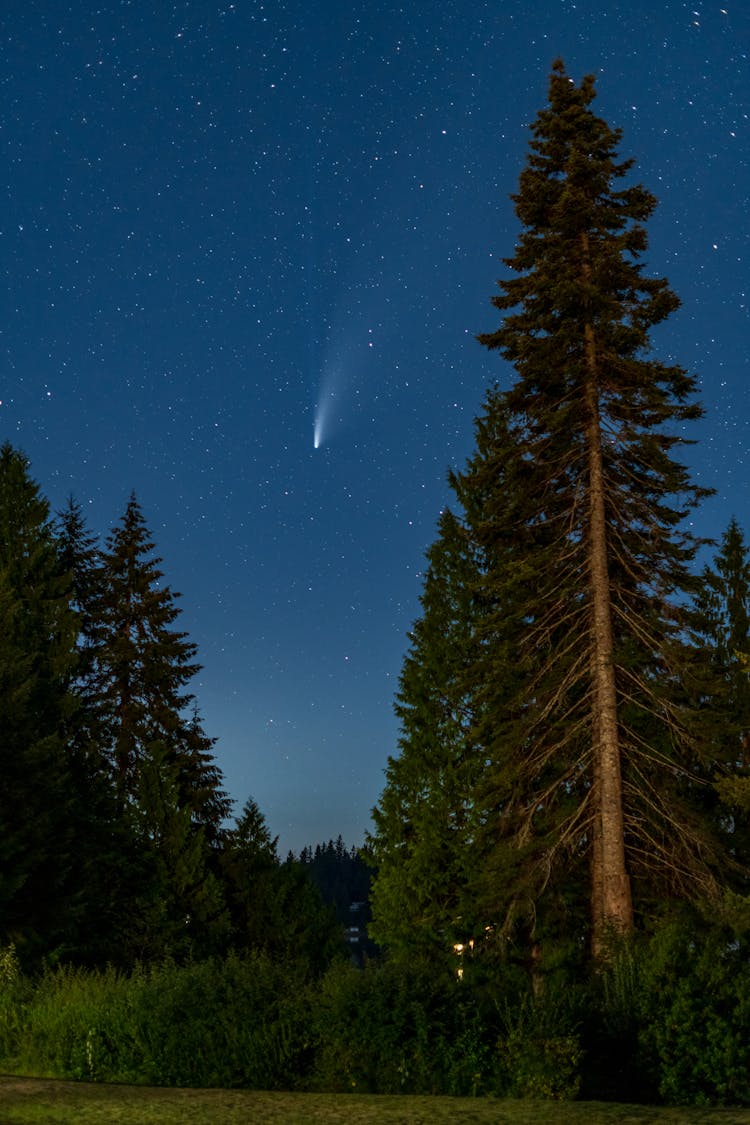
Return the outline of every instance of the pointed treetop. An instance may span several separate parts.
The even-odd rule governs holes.
[[[549,84],[549,100],[552,105],[558,102],[561,96],[570,101],[579,101],[584,105],[588,105],[596,96],[595,84],[596,80],[595,75],[589,73],[583,77],[580,87],[576,87],[574,79],[567,74],[563,59],[559,57],[553,61]]]

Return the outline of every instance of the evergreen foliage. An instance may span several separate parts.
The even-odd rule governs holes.
[[[76,703],[69,687],[74,674],[76,621],[68,602],[66,577],[61,571],[48,505],[30,476],[28,460],[7,443],[0,450],[0,745],[2,781],[0,788],[0,931],[5,941],[14,940],[25,960],[44,951],[62,952],[80,925],[82,864],[76,847],[75,830],[85,817],[67,751],[68,734],[74,721]]]
[[[371,919],[370,900],[370,888],[372,872],[371,858],[365,849],[347,848],[340,834],[335,840],[329,839],[326,843],[303,848],[298,859],[290,852],[285,862],[286,867],[297,868],[316,889],[337,923],[339,934],[344,936],[352,963],[362,966],[368,960],[379,956],[379,951],[368,930]]]
[[[5,782],[0,797],[0,893],[5,941],[15,941],[27,965],[51,956],[93,965],[151,963],[167,957],[181,961],[231,948],[265,950],[271,957],[321,970],[343,949],[341,928],[300,862],[281,863],[259,807],[248,800],[233,831],[225,826],[231,807],[189,684],[198,669],[195,645],[177,627],[177,596],[166,583],[139,504],[133,495],[102,550],[87,528],[79,505],[72,498],[54,522],[22,455],[6,445],[0,454],[0,610],[5,624],[0,639],[0,730]]]
[[[62,569],[70,578],[69,598],[71,606],[76,611],[79,634],[78,641],[79,654],[78,673],[79,679],[84,679],[89,671],[89,663],[87,659],[93,643],[94,624],[92,612],[101,573],[100,565],[101,559],[97,536],[88,529],[79,503],[71,495],[65,508],[58,513],[56,531],[57,547]]]
[[[127,873],[129,930],[127,943],[133,955],[148,959],[170,953],[176,956],[209,951],[224,940],[229,924],[224,907],[217,869],[222,827],[231,807],[212,753],[213,741],[205,735],[188,683],[198,670],[195,645],[174,626],[179,614],[175,594],[166,584],[139,504],[133,495],[122,518],[108,538],[87,596],[91,637],[87,694],[93,713],[98,748],[111,773],[120,815],[135,843],[135,863]]]
[[[108,538],[92,600],[93,664],[92,680],[107,752],[121,799],[126,800],[135,797],[143,765],[155,746],[176,767],[179,802],[190,809],[193,822],[215,838],[232,805],[221,787],[221,778],[211,754],[212,740],[203,733],[197,712],[187,715],[195,697],[185,688],[197,672],[196,647],[183,633],[173,627],[178,617],[177,594],[162,582],[161,560],[153,556],[153,544],[138,501],[132,495],[122,519]]]
[[[723,536],[712,566],[704,566],[695,599],[694,638],[696,647],[707,661],[713,676],[708,702],[714,719],[721,718],[732,727],[732,736],[724,751],[728,768],[746,771],[750,762],[750,681],[745,664],[750,653],[750,554],[742,530],[733,518]]]
[[[58,514],[54,529],[60,568],[65,577],[68,602],[75,615],[76,632],[69,687],[76,704],[67,731],[67,757],[82,814],[74,830],[76,853],[80,863],[78,897],[82,917],[77,939],[66,955],[85,964],[127,963],[130,950],[124,937],[127,927],[125,920],[142,874],[136,860],[137,846],[129,823],[121,814],[108,762],[102,753],[102,733],[92,684],[94,619],[91,613],[101,572],[98,540],[86,525],[80,505],[71,497],[63,510]]]
[[[477,657],[476,622],[477,560],[471,542],[457,519],[447,510],[440,515],[438,540],[430,548],[422,598],[423,616],[414,626],[401,676],[396,711],[401,722],[400,755],[388,759],[385,790],[373,815],[375,830],[368,841],[378,873],[372,896],[374,920],[369,932],[376,941],[387,941],[391,955],[411,958],[421,944],[426,951],[469,940],[478,921],[465,892],[471,878],[472,840],[476,827],[471,796],[483,763],[472,729],[476,714],[467,676]]]
[[[232,831],[228,832],[222,857],[222,868],[232,923],[231,942],[235,948],[261,950],[275,959],[304,964],[312,971],[321,972],[342,950],[342,932],[331,907],[325,904],[305,865],[292,858],[281,864],[277,852],[277,839],[271,836],[263,814],[254,800],[249,797]]]
[[[727,872],[729,916],[744,930],[750,918],[750,677],[747,666],[750,655],[750,553],[743,533],[736,520],[732,519],[722,538],[712,565],[704,567],[696,596],[692,626],[701,720],[713,748],[716,801],[706,800],[707,811],[715,817],[726,842],[728,857]]]
[[[75,723],[71,732],[73,742],[81,754],[89,756],[99,769],[109,774],[100,752],[102,732],[97,729],[97,708],[92,687],[94,629],[93,607],[101,575],[101,560],[97,537],[87,528],[80,506],[71,496],[65,508],[58,513],[55,531],[60,566],[67,579],[68,602],[75,615],[77,630],[75,649],[76,657],[70,686],[78,702]]]
[[[178,614],[169,588],[160,586],[159,561],[147,557],[152,545],[135,499],[104,554],[86,527],[79,507],[72,499],[56,521],[50,519],[49,506],[30,477],[26,457],[6,444],[0,452],[0,733],[4,780],[0,795],[0,900],[3,937],[15,941],[25,964],[49,957],[128,964],[137,956],[184,955],[206,949],[207,934],[227,929],[216,867],[223,820],[230,807],[198,715],[184,713],[193,698],[183,687],[195,670],[193,645],[170,627]]]

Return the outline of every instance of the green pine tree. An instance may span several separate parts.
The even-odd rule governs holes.
[[[733,518],[723,536],[712,566],[705,566],[701,576],[701,582],[696,598],[696,641],[707,656],[718,683],[716,694],[711,701],[713,711],[721,710],[727,723],[733,728],[730,745],[726,747],[726,761],[729,768],[747,770],[750,765],[750,682],[746,673],[745,662],[750,652],[750,552],[739,524]]]
[[[85,652],[92,644],[93,627],[91,608],[95,595],[100,572],[100,555],[97,536],[88,529],[80,504],[71,496],[66,506],[57,514],[56,535],[59,555],[63,568],[70,576],[70,600],[77,613],[81,648]]]
[[[175,594],[166,583],[138,502],[132,496],[122,519],[109,536],[94,580],[89,605],[92,638],[88,696],[95,709],[100,752],[109,766],[118,801],[119,814],[135,838],[139,854],[129,882],[137,900],[131,907],[133,945],[139,956],[165,947],[178,932],[183,935],[174,953],[222,942],[227,924],[219,899],[219,859],[224,822],[232,808],[212,753],[213,741],[205,734],[188,684],[198,670],[195,645],[175,626],[179,613]]]
[[[734,861],[731,871],[734,889],[747,895],[750,860],[750,678],[747,667],[750,656],[750,552],[739,524],[733,518],[722,538],[712,566],[704,567],[695,601],[695,614],[692,622],[698,667],[703,675],[698,678],[700,689],[700,714],[713,748],[717,792],[722,802],[716,806],[707,801],[726,837],[728,851]]]
[[[396,956],[413,957],[418,948],[428,956],[471,938],[478,919],[466,892],[471,873],[474,809],[470,798],[483,762],[473,737],[474,705],[467,684],[467,673],[477,655],[475,637],[477,559],[463,527],[448,509],[440,516],[438,538],[429,551],[421,601],[423,613],[410,634],[410,647],[401,675],[396,711],[401,723],[400,754],[388,759],[385,788],[373,815],[375,830],[368,840],[377,873],[371,894],[373,920],[369,934]]]
[[[79,504],[70,496],[67,506],[58,514],[55,530],[61,568],[68,578],[68,596],[70,605],[75,611],[78,630],[76,647],[77,657],[71,687],[78,701],[76,720],[72,734],[78,753],[88,756],[95,767],[102,771],[101,749],[100,744],[104,734],[97,726],[98,710],[92,691],[94,624],[92,612],[101,572],[101,561],[97,538],[87,527]]]

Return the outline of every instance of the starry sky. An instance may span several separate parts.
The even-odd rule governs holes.
[[[391,707],[410,627],[417,614],[424,555],[449,492],[445,473],[472,452],[474,420],[487,387],[511,372],[473,338],[499,325],[489,299],[519,230],[509,199],[527,156],[530,122],[545,103],[551,61],[562,55],[571,76],[598,75],[597,112],[625,131],[620,155],[638,160],[634,175],[661,200],[649,227],[648,271],[668,278],[684,305],[653,337],[657,355],[697,373],[707,413],[686,456],[699,482],[718,491],[694,519],[699,534],[719,536],[733,513],[749,529],[750,401],[748,394],[750,7],[745,0],[628,0],[316,0],[97,0],[5,0],[0,15],[0,270],[0,439],[22,449],[54,510],[74,494],[94,531],[105,534],[120,517],[134,488],[164,561],[166,580],[182,594],[180,624],[197,644],[204,669],[192,684],[229,790],[240,806],[252,794],[283,852],[341,834],[349,845],[361,843],[399,732]]]

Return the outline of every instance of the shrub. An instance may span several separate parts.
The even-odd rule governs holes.
[[[208,961],[181,966],[169,963],[123,975],[113,970],[97,971],[63,968],[47,974],[40,982],[26,1008],[20,1050],[25,1068],[65,1077],[182,1086],[242,1086],[252,1088],[294,1087],[308,1064],[309,1045],[306,983],[293,968],[285,968],[262,955],[230,956],[222,961]]]
[[[528,981],[512,967],[494,961],[492,971],[471,972],[459,981],[452,971],[402,962],[368,963],[362,971],[341,965],[329,971],[314,999],[315,1067],[311,1081],[317,1089],[379,1093],[435,1093],[468,1096],[487,1094],[523,1097],[572,1098],[578,1093],[583,1050],[578,1032],[582,992],[573,986],[560,987],[549,979],[540,998],[528,995]]]
[[[575,1006],[576,992],[571,988],[567,994],[557,988],[549,987],[539,996],[520,996],[512,1007],[506,1006],[503,1019],[504,1028],[498,1043],[501,1085],[497,1092],[505,1096],[542,1098],[559,1100],[573,1098],[578,1094],[581,1079],[580,1072],[583,1054],[578,1028],[578,1018]]]
[[[592,982],[585,1034],[587,1053],[582,1092],[586,1098],[652,1101],[660,1100],[679,1105],[750,1104],[750,1077],[747,1064],[747,1044],[750,1039],[750,964],[747,950],[729,934],[673,922],[651,938],[622,944],[607,971]]]
[[[66,1077],[91,1080],[121,1077],[118,1059],[123,1054],[127,1035],[127,979],[113,970],[95,972],[69,968],[59,968],[49,972],[39,981],[26,1007],[23,1031],[19,1045],[20,1059],[25,1068]]]
[[[654,1074],[660,1095],[669,1103],[702,1105],[719,1104],[750,1105],[750,1070],[748,1066],[748,1043],[750,1039],[750,963],[746,947],[725,934],[717,933],[703,936],[672,928],[654,939],[649,950],[651,956],[643,968],[639,1045],[644,1065]]]
[[[477,1000],[453,974],[436,972],[433,968],[369,962],[360,970],[347,965],[334,966],[326,975],[314,1000],[315,1067],[312,1082],[315,1088],[341,1092],[477,1094],[486,1090],[493,1064],[491,1038],[478,1010]]]
[[[307,1011],[305,980],[293,966],[283,966],[260,953],[242,957],[231,955],[221,962],[210,961],[182,968],[167,965],[150,973],[139,1007],[141,1014],[140,1040],[149,1081],[173,1085],[237,1086],[268,1089],[294,1086],[305,1068]]]
[[[338,1092],[354,1091],[386,1093],[422,1091],[429,1083],[424,1072],[425,1050],[430,1037],[427,1015],[422,997],[412,988],[406,971],[389,964],[369,963],[361,970],[349,965],[338,965],[331,968],[322,980],[316,999],[313,1020],[316,1054],[313,1084],[318,1088]]]

